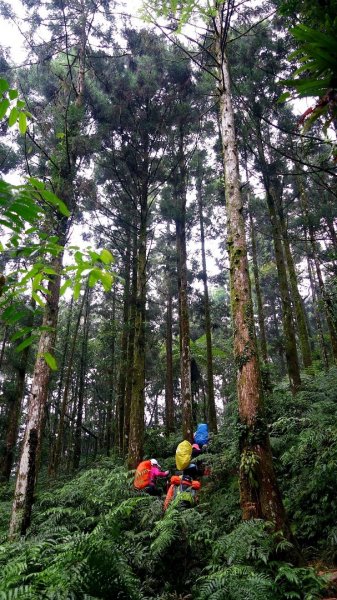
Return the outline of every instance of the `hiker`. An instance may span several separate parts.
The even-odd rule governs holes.
[[[151,460],[142,461],[138,466],[136,470],[134,484],[135,489],[144,491],[152,496],[162,496],[162,490],[156,486],[156,481],[157,477],[166,477],[169,475],[169,471],[161,471],[161,467],[156,459],[149,459]]]
[[[171,484],[168,490],[164,503],[164,512],[168,507],[168,506],[172,500],[181,494],[185,494],[178,505],[182,508],[188,508],[192,507],[195,503],[197,499],[197,491],[200,489],[201,485],[199,481],[193,480],[191,476],[184,471],[182,476],[175,475],[171,477]]]
[[[196,432],[194,434],[194,444],[197,444],[201,450],[202,451],[208,450],[207,449],[207,447],[209,440],[208,425],[204,423],[199,423],[201,424],[198,424]]]
[[[200,455],[202,451],[200,447],[197,443],[193,443],[192,446],[192,458],[195,458]]]

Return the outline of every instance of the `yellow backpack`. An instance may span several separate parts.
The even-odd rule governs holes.
[[[178,470],[183,470],[187,468],[190,463],[192,454],[192,446],[190,442],[186,440],[182,441],[177,447],[176,452],[176,465]]]

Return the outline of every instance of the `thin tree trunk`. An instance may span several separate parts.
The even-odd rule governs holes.
[[[55,421],[53,434],[55,435],[56,433],[58,422],[58,417],[60,410],[61,399],[64,379],[65,371],[65,365],[67,361],[69,346],[70,328],[72,320],[73,307],[74,299],[72,295],[71,298],[68,314],[66,329],[64,344],[60,368],[60,372],[58,385],[57,398],[55,404]]]
[[[265,328],[265,324],[263,306],[262,296],[260,284],[259,269],[257,255],[257,246],[254,223],[253,218],[251,211],[249,211],[250,227],[250,233],[252,249],[253,269],[255,288],[257,303],[258,320],[259,328],[259,334],[261,351],[261,355],[264,363],[267,364],[268,362],[268,357],[267,342]]]
[[[106,440],[106,450],[107,456],[109,456],[112,444],[112,423],[114,402],[115,392],[115,362],[116,328],[116,288],[114,287],[113,293],[112,304],[111,327],[111,337],[112,335],[110,352],[111,362],[109,381],[108,398],[106,418],[105,438]]]
[[[143,457],[144,420],[145,402],[145,319],[146,297],[147,261],[147,238],[148,204],[148,171],[149,165],[148,142],[147,135],[144,141],[144,158],[142,187],[140,199],[140,219],[138,239],[137,268],[137,292],[135,322],[134,355],[132,385],[132,394],[130,416],[129,446],[128,457],[128,462],[129,468],[135,468]]]
[[[310,367],[312,363],[312,358],[308,331],[303,301],[298,289],[298,281],[294,262],[290,247],[290,245],[287,228],[284,217],[282,204],[280,202],[279,209],[279,214],[285,252],[293,301],[300,344],[304,368]]]
[[[179,322],[181,351],[180,362],[181,388],[182,424],[183,439],[193,442],[192,394],[191,387],[191,368],[190,345],[189,318],[187,291],[187,263],[186,240],[186,169],[184,151],[184,138],[183,127],[181,124],[179,137],[178,178],[176,186],[177,213],[176,220],[176,237],[178,268],[178,275],[180,283],[178,294],[180,324]]]
[[[87,358],[88,340],[90,325],[89,318],[91,293],[90,292],[88,287],[85,292],[85,307],[83,329],[83,335],[80,362],[80,372],[78,396],[77,413],[74,435],[73,464],[73,469],[77,470],[79,467],[81,455],[81,444],[82,440],[81,437],[83,413],[83,409],[85,393],[85,381],[87,366]]]
[[[202,266],[202,276],[204,288],[204,300],[205,326],[207,357],[207,414],[209,427],[212,432],[217,433],[217,425],[216,410],[214,392],[213,369],[213,361],[212,342],[211,325],[210,308],[208,288],[208,282],[206,261],[205,242],[204,220],[203,215],[202,186],[202,178],[200,172],[201,165],[198,163],[197,184],[197,196],[199,215],[200,236],[201,244]]]
[[[316,287],[316,282],[315,282],[309,255],[307,249],[307,259],[308,273],[310,284],[312,299],[313,307],[315,318],[317,330],[317,334],[320,348],[321,352],[321,357],[323,361],[324,367],[326,371],[329,369],[329,359],[323,332],[323,328],[321,319],[318,307],[318,301]],[[307,245],[307,239],[306,241],[306,247]],[[306,238],[306,232],[305,235]]]
[[[45,353],[53,354],[55,343],[59,303],[60,275],[51,275],[48,286],[49,293],[46,298],[43,320],[44,329],[41,335],[39,343],[37,357],[34,369],[30,394],[29,395],[27,420],[19,464],[13,505],[10,523],[9,534],[10,540],[25,534],[30,522],[37,473],[38,449],[40,447],[45,406],[48,392],[48,386],[50,374],[50,368],[44,358]],[[60,273],[62,267],[63,251],[54,260],[52,265],[56,273]]]
[[[286,263],[282,240],[281,228],[278,216],[278,195],[275,182],[273,182],[269,172],[269,166],[266,161],[260,131],[257,131],[257,145],[260,163],[266,194],[267,203],[269,211],[274,247],[282,307],[282,318],[284,338],[284,344],[288,373],[291,389],[294,394],[299,390],[301,383],[300,370],[297,349],[290,294],[286,269]]]
[[[123,292],[123,322],[120,346],[120,361],[117,393],[116,408],[115,446],[122,455],[124,442],[124,419],[125,405],[127,365],[128,338],[130,333],[129,329],[130,295],[131,256],[131,230],[129,227],[127,235],[124,271],[125,281]]]
[[[132,271],[131,294],[129,307],[127,361],[126,364],[126,380],[125,395],[124,410],[123,437],[121,449],[125,455],[128,453],[130,424],[130,417],[132,393],[133,368],[135,344],[135,327],[136,313],[137,291],[137,234],[135,230],[133,237],[132,264]]]
[[[225,51],[226,37],[224,25],[225,3],[217,4],[218,14],[214,20],[216,56],[219,69],[218,87],[220,107],[220,124],[222,136],[228,220],[228,236],[227,240],[230,262],[231,303],[234,329],[234,352],[237,369],[237,382],[239,415],[242,431],[240,442],[241,454],[240,483],[240,499],[243,519],[263,518],[274,523],[277,530],[282,530],[285,535],[290,535],[281,497],[275,476],[267,427],[265,422],[256,337],[254,327],[251,293],[248,269],[247,251],[240,184],[238,159],[233,110],[231,96],[229,68]],[[254,486],[251,479],[252,473],[258,485]]]
[[[30,348],[28,345],[21,353],[19,360],[19,364],[16,369],[16,387],[14,392],[14,396],[11,400],[9,408],[7,428],[4,451],[0,459],[0,481],[8,482],[10,477],[14,462],[14,457],[18,434],[21,408],[25,390],[25,382]],[[34,322],[34,313],[31,311],[27,326],[32,327]],[[31,299],[31,306],[33,310],[36,304],[34,299]]]
[[[60,467],[61,459],[61,453],[64,436],[64,421],[67,408],[69,391],[73,367],[74,358],[80,324],[81,319],[86,298],[87,290],[86,290],[82,297],[82,298],[73,334],[71,347],[67,363],[67,369],[65,382],[62,401],[60,409],[59,419],[55,442],[51,454],[51,460],[49,466],[48,473],[50,477],[55,477],[57,474]]]
[[[312,259],[314,263],[317,276],[319,292],[325,311],[326,318],[331,344],[334,362],[337,363],[337,328],[334,319],[333,307],[330,298],[325,289],[323,276],[317,254],[317,244],[315,239],[314,228],[310,219],[308,209],[308,202],[306,193],[302,184],[301,194],[300,195],[301,203],[306,225],[309,235],[309,239]]]
[[[172,344],[172,286],[170,269],[167,264],[166,275],[166,284],[167,288],[166,299],[166,374],[165,397],[165,425],[167,434],[174,432],[174,408],[173,385],[173,367]],[[169,228],[169,223],[167,226],[167,239],[169,244],[170,235]],[[169,262],[169,255],[166,260]]]

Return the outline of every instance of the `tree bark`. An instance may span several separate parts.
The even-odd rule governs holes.
[[[137,249],[138,237],[136,231],[134,231],[133,236],[132,263],[132,271],[131,292],[128,322],[128,342],[127,351],[126,374],[125,400],[124,407],[123,437],[121,449],[125,455],[128,453],[130,425],[130,417],[132,394],[133,372],[135,341],[136,301],[137,303]]]
[[[298,289],[298,281],[294,262],[290,247],[290,245],[287,228],[284,217],[283,208],[280,201],[279,206],[279,211],[280,221],[288,270],[291,289],[299,338],[304,368],[310,367],[312,363],[311,351],[308,331],[306,317],[303,304],[303,301]]]
[[[72,342],[67,362],[67,369],[62,401],[60,408],[59,420],[56,435],[55,442],[52,449],[51,458],[48,471],[49,477],[56,477],[57,474],[60,467],[62,446],[64,442],[64,425],[65,415],[67,410],[69,390],[73,368],[74,358],[81,319],[86,298],[86,291],[83,295],[73,333]]]
[[[267,204],[269,211],[274,247],[282,307],[282,318],[284,338],[284,344],[288,374],[291,388],[294,395],[299,390],[301,383],[300,370],[297,350],[295,330],[292,315],[292,308],[286,268],[286,263],[284,250],[282,242],[282,234],[278,214],[278,205],[279,201],[278,197],[277,184],[271,176],[269,166],[266,161],[260,130],[257,133],[257,145],[260,164],[266,195]]]
[[[28,345],[21,353],[19,359],[19,363],[16,367],[16,386],[13,399],[11,397],[8,414],[7,430],[6,435],[4,451],[0,459],[0,481],[8,482],[10,477],[14,462],[15,446],[16,448],[19,426],[19,422],[22,402],[24,397],[25,389],[25,382],[30,348]],[[26,325],[30,327],[33,326],[34,318],[33,312],[31,312]],[[30,303],[33,310],[35,307],[35,301],[33,298]]]
[[[208,282],[205,247],[205,236],[203,210],[202,187],[202,177],[200,171],[201,166],[198,162],[197,182],[197,196],[199,216],[200,237],[201,245],[202,267],[202,276],[204,288],[204,302],[205,324],[206,343],[207,355],[207,414],[210,431],[217,433],[217,426],[216,409],[214,392],[213,369],[213,362],[212,341],[211,326],[210,307],[208,287]]]
[[[146,298],[147,266],[147,238],[148,214],[148,177],[149,161],[148,146],[149,142],[148,137],[145,133],[144,146],[143,177],[141,183],[140,206],[140,218],[138,238],[137,267],[137,289],[135,322],[134,353],[130,418],[129,446],[128,461],[129,468],[136,468],[137,464],[142,460],[143,454],[144,422],[145,400],[145,320]]]
[[[115,446],[121,455],[123,451],[124,431],[124,415],[125,405],[127,362],[127,357],[129,330],[130,293],[130,281],[131,259],[131,232],[129,227],[127,234],[126,250],[125,259],[124,272],[125,282],[123,292],[123,321],[120,345],[120,359],[116,408]]]
[[[176,225],[176,241],[177,251],[179,287],[178,291],[179,313],[180,320],[179,324],[181,349],[180,364],[181,388],[182,424],[183,439],[193,442],[192,394],[191,387],[191,368],[190,345],[189,317],[187,293],[187,262],[186,239],[186,168],[184,152],[184,137],[183,126],[180,124],[178,154],[178,179],[176,187],[177,212],[175,221]]]
[[[234,332],[234,353],[237,370],[237,384],[241,438],[240,499],[243,519],[262,518],[275,523],[276,530],[282,530],[286,536],[290,534],[281,497],[274,472],[268,431],[265,423],[256,338],[255,334],[248,266],[243,209],[240,186],[238,158],[230,84],[229,68],[225,51],[226,35],[224,24],[225,3],[217,3],[218,13],[214,21],[216,55],[219,71],[218,91],[219,97],[220,124],[222,136],[228,222],[227,243],[230,261],[230,274],[231,302]],[[251,474],[256,484],[252,481]]]
[[[174,408],[173,385],[173,367],[172,344],[172,286],[171,275],[169,265],[167,265],[166,272],[166,284],[167,288],[166,297],[166,374],[165,397],[165,426],[167,434],[173,433],[175,429],[174,422]],[[170,236],[169,231],[169,223],[167,229],[167,241],[168,245]],[[167,260],[169,263],[169,256]]]
[[[253,269],[257,307],[258,316],[259,332],[260,343],[261,349],[261,355],[264,363],[268,363],[268,358],[267,341],[266,337],[264,316],[262,296],[260,283],[259,270],[257,255],[257,246],[254,223],[253,218],[251,211],[249,211],[250,231],[252,250]]]
[[[39,343],[37,357],[34,369],[31,388],[29,396],[27,420],[19,464],[9,531],[9,538],[13,539],[25,534],[30,522],[37,471],[38,457],[38,448],[40,448],[45,407],[48,391],[48,385],[50,374],[50,368],[44,358],[45,353],[53,354],[55,344],[59,302],[60,281],[61,277],[57,274],[50,276],[48,287],[49,293],[46,297],[46,302],[43,319],[43,325],[46,329],[42,332]],[[52,267],[59,274],[62,267],[63,251],[53,261]],[[64,230],[67,225],[64,221]]]
[[[77,412],[75,429],[74,434],[73,466],[76,471],[79,467],[81,456],[81,448],[82,440],[81,436],[83,415],[83,410],[85,394],[85,380],[87,368],[87,358],[88,340],[90,325],[89,317],[90,309],[90,303],[91,295],[88,287],[86,288],[85,295],[85,307],[83,329],[83,333],[80,363],[80,372],[78,396]]]
[[[111,328],[111,341],[110,352],[111,362],[109,378],[108,398],[106,415],[105,436],[107,457],[108,455],[109,457],[112,444],[112,439],[113,425],[112,427],[113,412],[115,400],[115,360],[116,332],[116,289],[114,286],[112,301]]]

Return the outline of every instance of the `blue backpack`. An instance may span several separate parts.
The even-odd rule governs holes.
[[[203,423],[202,424],[198,424],[197,429],[194,436],[194,440],[200,447],[200,448],[204,445],[208,443],[209,436],[208,435],[208,425]]]

